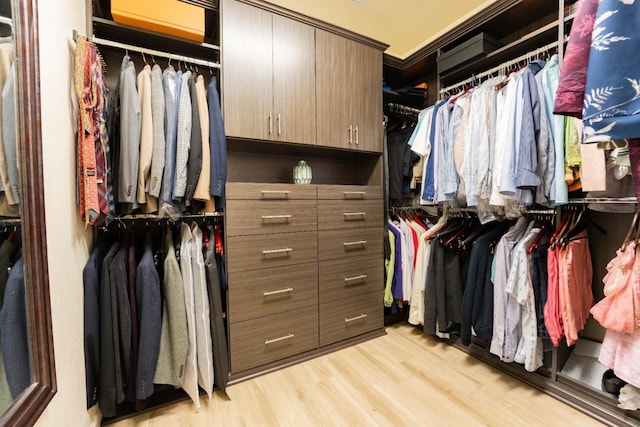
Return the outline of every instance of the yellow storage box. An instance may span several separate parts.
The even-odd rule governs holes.
[[[204,9],[178,0],[111,0],[111,13],[115,22],[199,42],[203,42],[205,27]]]

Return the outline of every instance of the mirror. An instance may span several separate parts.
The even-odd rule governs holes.
[[[11,19],[2,19],[6,24],[0,24],[0,37],[10,36],[0,40],[0,81],[2,92],[0,111],[0,139],[3,151],[0,155],[0,183],[5,192],[0,195],[0,285],[2,301],[0,312],[0,408],[0,425],[33,425],[55,393],[55,378],[49,297],[41,149],[37,0],[0,0],[0,15]],[[13,57],[13,79],[1,77],[11,75],[11,66],[5,63]],[[13,39],[13,46],[8,46],[14,53],[7,56],[7,43]],[[7,83],[13,81],[13,91]],[[6,270],[7,262],[12,270]]]

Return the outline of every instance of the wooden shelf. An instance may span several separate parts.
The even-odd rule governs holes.
[[[180,55],[198,58],[208,61],[219,62],[220,50],[219,46],[208,42],[202,43],[197,43],[187,40],[116,23],[108,19],[97,17],[93,17],[94,36],[100,38],[122,43],[130,44],[146,48],[170,53],[173,52]]]

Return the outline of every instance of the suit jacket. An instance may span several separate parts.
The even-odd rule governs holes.
[[[165,97],[163,87],[163,78],[162,71],[159,65],[155,64],[152,69],[151,74],[151,95],[152,111],[153,133],[153,146],[151,168],[149,184],[149,195],[158,198],[160,195],[165,158]]]
[[[6,81],[2,90],[2,131],[3,143],[7,167],[8,177],[10,184],[10,188],[4,191],[10,193],[9,200],[13,199],[15,205],[19,203],[19,176],[17,154],[17,137],[16,132],[17,126],[15,102],[15,65],[12,66]]]
[[[195,307],[195,301],[193,281],[193,272],[191,258],[192,251],[191,246],[193,238],[190,228],[187,224],[182,223],[180,233],[181,237],[180,254],[180,268],[183,281],[186,312],[187,318],[188,343],[187,356],[185,366],[183,383],[182,387],[187,393],[193,401],[196,407],[200,407],[198,387],[197,341]]]
[[[165,150],[164,167],[160,197],[163,202],[168,203],[172,201],[173,186],[175,167],[175,162],[177,138],[177,110],[178,106],[177,102],[178,98],[177,85],[177,74],[172,66],[168,66],[163,73],[163,90],[165,98],[165,115],[164,130],[166,139],[165,144]]]
[[[0,246],[0,308],[2,307],[4,299],[4,294],[8,279],[11,264],[18,248],[18,247],[13,241],[9,239],[5,239]]]
[[[131,340],[131,311],[127,288],[128,279],[127,270],[128,243],[122,242],[109,267],[109,275],[111,291],[112,324],[114,352],[114,366],[116,393],[116,404],[122,403],[125,399],[125,394],[126,388],[131,372],[131,361],[132,357]]]
[[[32,383],[29,362],[28,335],[27,326],[24,275],[22,257],[12,267],[6,287],[4,304],[0,312],[0,340],[2,347],[2,355],[7,381],[12,398],[14,399]]]
[[[195,84],[201,132],[202,146],[202,166],[199,178],[195,189],[193,198],[207,203],[211,198],[209,189],[210,187],[210,153],[209,130],[209,115],[206,96],[206,90],[203,76],[199,75]]]
[[[13,193],[10,191],[11,187],[11,182],[9,178],[9,174],[7,165],[7,161],[4,150],[0,148],[0,215],[9,216],[19,216],[19,207],[13,197]],[[13,47],[11,43],[0,44],[0,88],[4,87],[6,80],[9,75],[13,59]],[[0,129],[0,146],[5,145],[2,139],[3,133]],[[2,116],[0,110],[0,117]]]
[[[225,325],[222,316],[222,296],[215,254],[214,234],[213,227],[209,225],[210,242],[206,249],[205,264],[207,277],[210,311],[210,317],[212,336],[214,371],[215,383],[220,390],[224,391],[228,382],[229,368],[229,359],[228,348]]]
[[[110,266],[114,258],[120,247],[120,242],[113,243],[104,257],[101,270],[100,287],[100,357],[101,363],[100,367],[99,400],[99,407],[104,417],[112,417],[116,415],[116,393],[115,370],[114,333],[112,318],[112,293],[110,275]]]
[[[178,108],[178,120],[177,141],[174,184],[173,193],[173,200],[180,200],[184,197],[187,183],[187,165],[189,154],[191,136],[192,120],[192,107],[188,83],[192,72],[188,70],[183,73]]]
[[[127,401],[134,401],[135,397],[138,356],[139,334],[136,291],[137,274],[136,265],[136,246],[135,233],[131,233],[128,237],[129,241],[127,253],[127,279],[128,300],[130,311],[130,317],[131,321],[130,334],[131,355],[129,359],[131,368],[126,377],[125,397]]]
[[[162,313],[160,282],[159,276],[155,266],[151,234],[147,231],[143,255],[137,267],[136,284],[136,297],[139,329],[139,346],[136,385],[136,399],[146,399],[153,394],[154,389],[153,382],[160,348]]]
[[[188,342],[187,319],[182,277],[176,256],[172,233],[168,232],[165,237],[164,248],[165,257],[163,265],[163,304],[160,348],[154,382],[160,384],[169,384],[175,387],[182,387],[184,378],[185,362],[187,358]]]
[[[141,130],[141,117],[140,102],[136,86],[136,76],[134,63],[125,55],[120,76],[120,87],[119,91],[120,101],[120,139],[118,175],[117,202],[124,204],[120,208],[121,213],[129,213],[138,206],[137,201],[137,186]]]
[[[190,247],[192,256],[191,258],[193,273],[194,294],[196,327],[196,334],[198,370],[198,382],[201,388],[208,394],[210,399],[213,391],[214,381],[214,374],[213,353],[211,336],[210,315],[209,301],[204,260],[202,249],[203,234],[195,222],[192,226],[192,239]]]
[[[200,121],[200,116],[197,96],[195,84],[195,75],[192,74],[189,80],[189,89],[191,101],[192,113],[192,121],[190,147],[187,165],[187,171],[185,197],[185,201],[191,201],[193,197],[202,167],[202,135]]]
[[[83,270],[84,304],[84,332],[86,395],[87,409],[93,406],[97,403],[99,390],[101,358],[100,313],[100,281],[102,264],[105,252],[105,248],[101,245],[97,245],[92,252]]]
[[[216,197],[216,207],[223,210],[225,202],[225,188],[227,172],[226,141],[224,126],[222,119],[220,103],[217,88],[217,80],[214,75],[209,84],[207,91],[207,99],[209,111],[210,135],[210,158],[211,162],[210,173],[210,194]]]
[[[140,145],[138,171],[137,192],[137,201],[140,205],[145,204],[143,208],[145,212],[149,213],[157,211],[157,199],[147,196],[151,172],[151,167],[153,151],[154,137],[153,119],[151,95],[152,90],[151,85],[151,67],[147,64],[138,75],[137,82],[141,114],[141,124]]]

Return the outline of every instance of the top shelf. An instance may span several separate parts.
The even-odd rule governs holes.
[[[557,41],[558,37],[558,28],[559,20],[551,22],[492,52],[483,57],[465,64],[458,66],[450,72],[440,75],[441,86],[448,86],[468,77],[473,73],[480,72],[496,66],[524,53],[534,51],[541,46]],[[565,17],[564,24],[570,23],[575,16],[572,14]]]
[[[198,43],[159,33],[149,31],[117,23],[108,19],[97,17],[93,17],[94,36],[100,38],[127,44],[133,44],[137,46],[160,51],[173,51],[178,52],[183,55],[215,62],[219,61],[220,46],[210,43]]]

